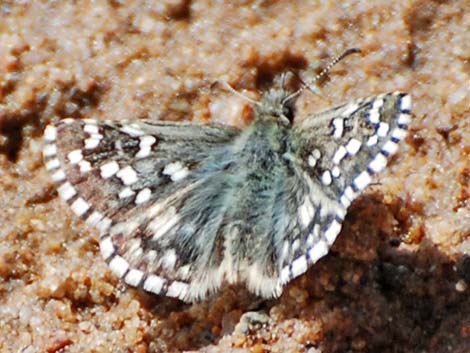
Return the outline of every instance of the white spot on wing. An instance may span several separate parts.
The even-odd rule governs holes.
[[[317,160],[311,155],[309,155],[308,160],[307,162],[309,166],[313,168],[314,167],[315,167]]]
[[[407,111],[411,109],[411,96],[409,95],[405,95],[404,97],[403,95],[400,105],[401,110],[407,110]]]
[[[330,171],[326,170],[322,175],[321,179],[323,184],[326,185],[330,185],[332,181],[332,179]]]
[[[45,157],[49,157],[53,156],[57,154],[57,148],[55,144],[49,144],[45,146],[43,150],[43,154]]]
[[[98,130],[98,125],[94,124],[87,124],[83,127],[83,131],[84,131],[91,135],[96,135],[100,133],[99,128]]]
[[[100,242],[100,250],[102,257],[106,260],[114,253],[115,249],[111,239],[112,238],[108,236],[106,237],[101,239]]]
[[[53,174],[52,175],[52,179],[54,182],[58,182],[62,181],[66,179],[66,175],[64,171],[61,169],[59,170]]]
[[[313,168],[316,164],[318,160],[319,160],[321,156],[321,152],[317,149],[314,149],[310,155],[309,156],[307,160],[308,165]]]
[[[113,272],[115,274],[121,278],[124,276],[127,271],[129,267],[129,265],[127,261],[117,254],[110,262],[109,265],[110,268]]]
[[[335,153],[333,157],[333,163],[335,164],[339,164],[344,157],[346,156],[347,152],[346,148],[345,147],[341,145],[342,146],[339,146]]]
[[[178,181],[184,179],[189,173],[188,169],[185,167],[179,162],[172,162],[165,166],[162,173],[165,175],[169,176],[172,180],[173,181]]]
[[[340,220],[344,220],[344,219],[346,215],[346,210],[342,208],[340,208],[336,210],[336,216],[340,218],[342,219]]]
[[[56,158],[53,159],[48,161],[45,165],[47,170],[51,170],[56,169],[60,167],[60,163],[58,159]]]
[[[74,213],[79,217],[86,213],[90,207],[90,206],[83,198],[79,197],[71,204],[71,208]]]
[[[60,186],[57,190],[60,196],[66,201],[70,199],[74,196],[76,195],[76,191],[74,187],[69,183],[71,182],[66,182]]]
[[[307,261],[305,256],[301,256],[292,262],[291,267],[293,277],[296,277],[304,273],[307,269]]]
[[[51,142],[56,140],[57,134],[57,130],[55,126],[49,125],[48,125],[45,130],[44,133],[44,139]]]
[[[135,156],[135,158],[140,159],[145,158],[149,156],[151,151],[151,147],[149,146],[143,146],[145,147],[141,147]]]
[[[149,135],[145,135],[140,138],[140,142],[139,145],[140,149],[137,153],[135,157],[138,159],[140,158],[144,158],[150,155],[151,150],[151,146],[156,142],[156,138],[153,136]]]
[[[373,103],[369,115],[369,121],[374,124],[378,124],[380,121],[380,109],[383,105],[384,101],[382,98],[377,98]]]
[[[331,171],[331,173],[334,178],[338,178],[340,176],[341,172],[340,168],[338,166],[334,166]]]
[[[143,289],[150,292],[157,294],[160,294],[165,283],[165,280],[161,277],[154,275],[150,275],[145,281],[143,285]]]
[[[100,167],[100,171],[101,177],[105,179],[110,177],[117,173],[120,170],[119,165],[116,161],[112,161],[105,164]]]
[[[74,150],[70,152],[69,152],[67,156],[67,157],[71,164],[78,164],[83,158],[82,151],[80,150]]]
[[[168,287],[167,294],[168,296],[182,299],[186,296],[188,289],[188,285],[182,282],[178,281],[174,281]]]
[[[149,135],[145,135],[140,138],[140,147],[145,146],[151,146],[158,140],[154,137],[156,136]]]
[[[354,191],[349,185],[345,190],[344,193],[346,197],[349,197],[347,198],[351,201],[354,200],[357,194]]]
[[[390,140],[386,142],[382,148],[383,149],[381,150],[390,155],[392,155],[396,153],[398,149],[398,145],[394,142]]]
[[[314,263],[327,254],[329,250],[328,244],[323,240],[321,240],[316,244],[308,251],[308,255],[312,262]]]
[[[125,187],[118,195],[119,198],[122,199],[133,196],[136,193],[129,187]]]
[[[181,180],[185,178],[189,173],[188,169],[186,167],[173,174],[171,176],[172,181],[176,182]]]
[[[325,237],[329,245],[332,245],[335,240],[341,229],[341,224],[339,223],[335,220],[333,220],[333,221],[329,227],[325,232]]]
[[[139,146],[141,147],[146,146],[150,146],[154,144],[156,142],[156,138],[153,136],[149,135],[145,135],[140,138],[140,142]]]
[[[370,162],[369,167],[372,171],[376,173],[384,169],[387,164],[387,158],[381,153],[380,153],[376,155],[374,159]]]
[[[96,123],[96,122],[93,124],[85,124],[83,131],[90,134],[90,135],[95,134],[99,134],[99,129]]]
[[[137,174],[134,169],[130,166],[127,166],[118,171],[116,175],[119,179],[120,178],[124,185],[130,185],[136,182],[137,182],[138,178]]]
[[[167,164],[163,170],[162,174],[163,173],[165,175],[170,175],[174,173],[182,168],[182,164],[179,162],[173,162],[168,164]]]
[[[91,150],[97,147],[100,143],[102,136],[103,135],[91,135],[91,137],[87,138],[85,141],[85,147],[87,150]]]
[[[130,285],[135,287],[138,286],[144,275],[145,274],[141,271],[136,269],[131,269],[127,274],[124,279],[125,282]]]
[[[353,182],[356,187],[358,190],[362,190],[371,182],[371,178],[370,174],[366,171],[364,171],[358,175],[354,180]]]
[[[386,137],[389,131],[389,124],[384,122],[380,122],[379,126],[376,133],[377,133],[378,136],[382,137]]]
[[[346,149],[349,155],[353,156],[354,155],[358,152],[361,147],[361,141],[358,140],[354,138],[351,138],[347,144],[346,147]]]
[[[411,115],[406,113],[401,113],[403,114],[400,114],[397,120],[398,124],[403,125],[409,125],[411,122]]]
[[[400,140],[404,139],[408,135],[408,131],[403,129],[397,128],[393,130],[391,135],[393,139],[394,138]]]
[[[378,136],[375,134],[373,135],[367,140],[366,145],[370,147],[371,146],[373,146],[377,144],[378,142]]]
[[[91,215],[87,218],[85,222],[93,226],[97,225],[102,219],[103,218],[103,214],[97,211],[93,211]]]
[[[343,207],[348,208],[350,206],[351,202],[344,194],[342,195],[341,195],[340,199],[340,203],[341,203]]]
[[[141,204],[149,200],[151,195],[151,190],[148,188],[143,188],[137,195],[135,201],[136,204]]]
[[[92,170],[92,168],[90,162],[86,161],[87,160],[83,160],[79,162],[80,173],[81,172],[83,174]]]
[[[344,120],[341,118],[335,118],[332,123],[333,123],[334,128],[333,137],[336,138],[340,138],[343,136],[344,124]]]

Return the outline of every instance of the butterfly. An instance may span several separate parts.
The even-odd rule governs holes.
[[[134,121],[109,121],[64,119],[45,128],[44,160],[59,193],[76,215],[98,229],[100,236],[100,251],[111,270],[127,284],[153,293],[177,298],[189,302],[205,299],[226,284],[244,283],[250,291],[264,298],[278,297],[288,282],[304,273],[314,263],[327,254],[339,233],[348,208],[361,191],[371,182],[374,175],[385,168],[390,157],[397,151],[399,142],[406,137],[411,118],[411,99],[408,94],[397,92],[359,99],[294,121],[293,103],[298,95],[281,87],[268,90],[259,102],[254,102],[254,119],[246,129],[217,124],[199,125],[186,122]]]

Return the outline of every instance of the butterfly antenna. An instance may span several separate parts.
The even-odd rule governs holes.
[[[233,94],[250,103],[254,105],[260,106],[262,104],[261,103],[246,96],[239,92],[230,85],[230,84],[223,80],[218,80],[214,83],[219,84],[220,84],[226,89]]]
[[[292,99],[300,94],[304,90],[314,83],[322,80],[328,75],[331,70],[335,65],[346,57],[353,54],[360,53],[362,51],[358,48],[351,48],[346,50],[340,55],[336,57],[318,74],[310,81],[306,83],[303,81],[301,87],[296,91],[284,99],[284,103]]]

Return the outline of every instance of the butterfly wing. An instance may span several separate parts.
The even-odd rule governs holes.
[[[217,241],[217,201],[221,196],[216,192],[224,187],[224,178],[217,172],[224,169],[225,163],[230,163],[230,144],[239,134],[239,130],[230,126],[212,125],[198,126],[187,123],[155,122],[100,122],[93,120],[78,120],[66,119],[46,128],[44,155],[47,169],[51,171],[53,180],[57,183],[59,193],[77,215],[100,230],[100,249],[111,270],[127,283],[154,293],[190,300],[202,297],[219,286],[223,277],[216,270],[220,260],[216,255]]]
[[[286,186],[293,190],[292,194],[302,195],[295,198],[286,198],[290,206],[278,206],[286,208],[284,217],[297,218],[297,226],[285,233],[283,243],[278,254],[280,273],[280,281],[282,285],[305,272],[309,265],[315,262],[326,254],[338,235],[348,207],[357,196],[372,180],[372,176],[382,170],[386,165],[388,160],[397,150],[399,141],[406,137],[410,116],[411,99],[409,95],[396,92],[358,100],[311,116],[295,124],[291,132],[292,150],[288,157],[296,175],[286,182]],[[295,209],[293,217],[291,209]]]

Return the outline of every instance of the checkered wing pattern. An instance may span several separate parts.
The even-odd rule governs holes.
[[[285,234],[279,258],[281,271],[280,279],[283,284],[305,272],[309,265],[315,262],[326,254],[338,235],[348,207],[361,191],[371,182],[374,175],[385,168],[390,157],[397,151],[399,142],[407,136],[408,126],[411,120],[410,111],[411,101],[409,95],[397,92],[357,100],[308,117],[297,123],[291,130],[292,164],[296,166],[296,183],[298,196],[292,203],[291,209],[296,209],[298,222],[291,232]]]
[[[45,134],[46,145],[44,149],[45,163],[58,187],[59,195],[68,203],[75,214],[100,230],[100,251],[113,272],[129,284],[157,294],[162,294],[187,300],[204,296],[211,287],[207,270],[215,265],[211,263],[215,257],[215,233],[208,229],[217,209],[212,207],[207,190],[216,190],[222,186],[210,185],[220,179],[215,171],[203,169],[217,169],[225,158],[233,141],[239,134],[239,129],[226,126],[198,126],[186,123],[114,122],[99,122],[95,120],[78,120],[66,119],[47,127]],[[195,289],[190,291],[189,282]]]
[[[406,136],[410,117],[410,96],[400,93],[392,93],[355,101],[306,118],[292,125],[288,117],[289,93],[283,90],[270,90],[257,107],[254,122],[245,130],[219,125],[196,125],[185,123],[134,121],[122,122],[65,119],[46,128],[44,154],[46,165],[58,187],[59,194],[68,203],[75,214],[100,230],[100,251],[113,272],[130,285],[155,293],[192,301],[204,298],[221,287],[224,282],[233,283],[244,282],[252,292],[267,298],[280,295],[285,284],[306,271],[308,267],[326,254],[338,235],[348,207],[354,199],[370,182],[373,175],[385,167],[389,157],[396,152],[398,142]]]

